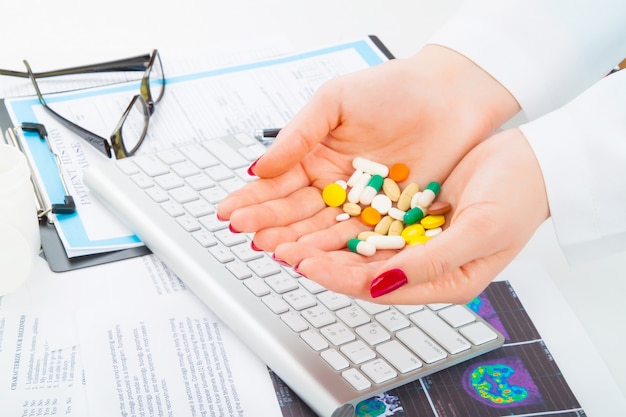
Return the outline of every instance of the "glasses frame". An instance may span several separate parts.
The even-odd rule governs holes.
[[[150,87],[150,76],[155,65],[159,65],[158,71],[163,74],[162,64],[156,48],[153,53],[114,61],[37,73],[33,72],[28,61],[24,60],[27,72],[0,70],[0,75],[6,75],[30,78],[40,103],[48,113],[67,128],[85,140],[103,154],[109,158],[113,156],[117,159],[121,159],[133,155],[141,145],[146,135],[150,116],[154,111],[155,106],[162,98],[165,88],[165,78],[163,78],[163,87],[158,97],[152,97]],[[69,120],[52,109],[45,100],[37,82],[38,78],[52,77],[66,75],[86,73],[115,72],[124,71],[144,71],[140,84],[140,94],[134,96],[119,120],[109,140],[92,132]],[[141,106],[144,117],[144,128],[136,145],[131,150],[125,147],[122,133],[122,129],[129,114],[135,105]]]

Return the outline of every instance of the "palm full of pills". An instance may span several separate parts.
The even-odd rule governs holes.
[[[400,250],[407,245],[422,244],[440,233],[445,222],[445,215],[451,208],[449,203],[435,200],[440,191],[439,183],[432,181],[423,189],[416,183],[412,182],[402,189],[399,184],[407,180],[409,173],[408,167],[401,163],[388,166],[358,156],[351,162],[355,170],[347,181],[339,180],[326,186],[322,191],[322,197],[326,205],[332,207],[342,207],[343,212],[336,217],[337,221],[344,221],[358,216],[364,224],[374,229],[365,231],[347,242],[348,249],[365,256],[373,256],[377,250],[388,249]]]

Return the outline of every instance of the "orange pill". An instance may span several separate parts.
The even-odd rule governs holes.
[[[365,207],[361,213],[361,219],[366,225],[371,226],[375,226],[381,219],[381,215],[377,210],[372,207]]]
[[[402,163],[396,163],[390,167],[388,177],[392,179],[397,182],[401,182],[406,180],[409,175],[409,170],[408,166]]]

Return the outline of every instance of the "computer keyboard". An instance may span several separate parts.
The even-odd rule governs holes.
[[[349,417],[360,401],[492,350],[503,344],[504,337],[466,306],[445,304],[406,306],[387,306],[355,299],[328,291],[314,282],[275,262],[269,254],[251,249],[249,235],[229,232],[228,223],[216,219],[216,205],[228,194],[254,179],[246,171],[251,162],[261,155],[265,148],[249,135],[236,134],[157,152],[91,166],[85,173],[84,181],[94,195],[121,218],[163,262],[285,382],[321,417]]]

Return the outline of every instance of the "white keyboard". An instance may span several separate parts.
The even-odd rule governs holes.
[[[246,169],[265,149],[253,139],[245,135],[232,135],[156,153],[105,163],[88,169],[83,179],[91,191],[123,220],[142,240],[193,291],[285,382],[321,417],[352,417],[356,404],[375,395],[492,350],[503,344],[504,337],[466,306],[442,304],[422,306],[385,306],[353,299],[327,290],[277,263],[266,253],[251,250],[249,235],[230,233],[227,223],[216,219],[216,206],[225,195],[254,179],[247,174]]]

